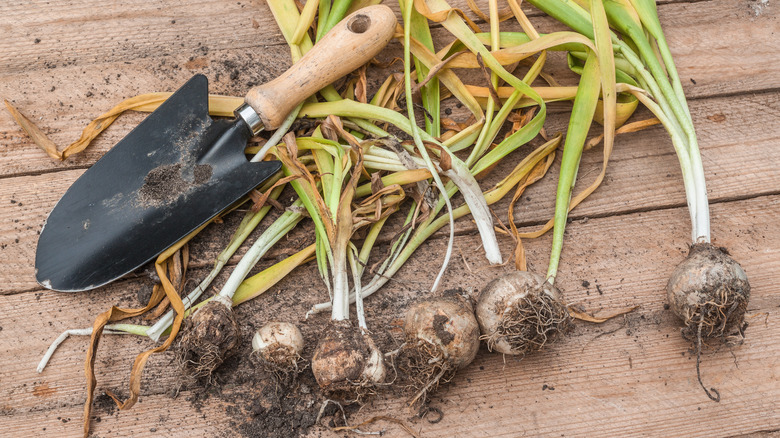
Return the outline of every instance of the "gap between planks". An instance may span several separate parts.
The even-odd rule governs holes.
[[[780,93],[780,87],[773,87],[771,88],[759,89],[753,90],[748,93],[743,91],[731,93],[715,93],[707,95],[694,96],[687,99],[689,102],[696,101],[718,99],[737,98],[749,94],[752,96],[758,96],[766,94],[776,94]],[[91,167],[92,164],[79,165],[67,166],[5,174],[0,174],[0,180],[20,177],[33,176],[37,176],[60,172],[75,170],[85,170]],[[552,110],[548,110],[548,115],[561,114],[566,114],[567,112],[559,107]],[[676,155],[674,151],[659,152],[659,155]],[[611,158],[610,162],[618,162],[620,159]],[[115,122],[117,127],[123,124],[120,122]],[[698,1],[711,1],[709,0],[695,0]],[[32,143],[29,147],[35,147]],[[632,116],[632,120],[637,118]]]
[[[620,320],[597,327],[581,323],[575,335],[541,354],[505,365],[499,357],[481,353],[474,363],[434,400],[449,413],[444,424],[424,426],[428,437],[463,435],[485,415],[493,418],[495,437],[532,424],[535,431],[587,432],[605,435],[617,433],[619,429],[667,434],[675,430],[699,437],[709,430],[689,430],[692,418],[721,418],[719,433],[771,428],[780,422],[771,406],[780,400],[776,376],[770,377],[765,391],[753,391],[761,371],[779,358],[773,338],[778,329],[777,296],[773,289],[778,273],[775,261],[779,235],[771,232],[780,204],[780,197],[741,201],[725,215],[726,205],[714,205],[717,244],[729,246],[748,271],[754,286],[753,306],[759,312],[770,312],[769,327],[759,317],[748,331],[748,344],[736,350],[741,365],[738,371],[727,351],[706,356],[705,374],[728,398],[721,405],[708,402],[696,382],[690,355],[684,357],[685,347],[672,316],[663,309],[662,273],[670,271],[681,258],[686,238],[684,209],[636,214],[630,219],[604,218],[573,227],[563,254],[567,263],[558,278],[570,301],[581,301],[591,310],[642,303],[642,309],[628,317],[637,338],[624,336],[622,331],[599,338],[596,349],[594,337],[620,326]],[[16,405],[4,407],[8,421],[33,435],[38,424],[57,424],[54,415],[76,419],[81,411],[83,376],[81,369],[84,341],[71,340],[57,353],[45,374],[33,373],[40,354],[59,330],[77,324],[65,317],[88,318],[120,295],[128,295],[127,287],[115,286],[95,294],[48,294],[39,302],[30,296],[0,297],[6,312],[0,318],[4,331],[0,344],[11,362],[4,365],[3,381],[14,382],[0,389],[1,399],[14,400]],[[95,433],[104,433],[111,423],[144,436],[150,425],[139,413],[185,403],[184,399],[173,403],[165,395],[176,376],[167,370],[156,379],[143,381],[144,403],[106,423],[96,424]],[[145,347],[124,336],[104,339],[99,357],[99,388],[125,388],[128,367],[135,352]],[[242,322],[252,325],[270,316],[290,318],[306,309],[313,297],[301,285],[301,272],[294,273],[280,298],[296,300],[291,304],[257,300],[240,307]],[[446,287],[473,285],[496,271],[467,274],[461,267],[452,267]],[[382,401],[360,413],[368,417],[381,412],[399,412],[403,401]],[[56,301],[67,311],[30,319],[30,311]],[[543,259],[549,238],[527,243],[530,260]],[[572,420],[535,423],[536,414],[551,409]],[[601,285],[605,295],[588,295],[578,283],[584,278]],[[219,398],[211,398],[204,412],[216,413],[205,420],[222,422]],[[517,412],[501,403],[519,397],[529,400],[528,411]],[[378,314],[369,320],[377,327],[390,327],[396,315]],[[418,263],[399,272],[402,282],[420,275]],[[655,241],[654,236],[634,232],[652,227],[671,237]],[[149,372],[167,368],[165,356],[151,360]],[[304,328],[307,339],[313,338],[322,317]],[[440,243],[421,247],[421,257],[435,254]],[[415,295],[406,287],[394,287],[398,299]],[[590,417],[577,406],[594,408],[600,417]],[[368,311],[376,311],[377,296],[366,301]],[[44,387],[55,390],[42,398],[33,391]],[[63,426],[64,433],[79,427],[77,421]],[[197,415],[186,424],[207,425]],[[539,391],[543,384],[555,386],[556,392]],[[54,327],[40,329],[48,318],[54,318]],[[593,240],[592,235],[609,235],[611,239]],[[481,254],[466,253],[472,264]],[[311,265],[305,270],[317,279]],[[404,304],[389,312],[402,312]],[[617,256],[624,262],[618,266],[614,261]],[[646,410],[653,405],[653,417]],[[597,420],[606,415],[611,421]],[[178,409],[188,412],[186,404]]]
[[[740,100],[728,99],[695,102],[691,108],[701,126],[701,142],[711,201],[722,202],[765,195],[767,187],[777,187],[780,182],[773,161],[780,160],[772,132],[756,127],[771,126],[780,101],[780,94],[765,94],[760,96],[743,96]],[[668,143],[665,131],[659,127],[638,133],[619,137],[620,146],[615,149],[606,179],[601,188],[571,213],[574,220],[686,205],[679,178],[679,166],[670,146],[661,150],[657,144]],[[62,172],[62,179],[54,179],[54,175],[8,179],[0,190],[0,202],[11,205],[0,214],[6,223],[14,223],[14,229],[0,232],[0,243],[7,246],[0,254],[0,260],[6,263],[6,275],[19,271],[6,281],[17,282],[22,271],[12,267],[24,263],[31,266],[36,232],[61,193],[80,174],[76,171]],[[553,215],[553,203],[544,194],[554,189],[557,166],[553,166],[550,175],[530,188],[517,207],[516,222],[525,225],[545,223]],[[601,151],[593,150],[584,155],[578,181],[579,188],[588,185],[601,167]],[[510,159],[502,163],[491,176],[481,183],[485,186],[490,185],[507,172],[512,164]],[[749,153],[742,156],[745,164],[735,168],[732,158],[746,143],[750,144]],[[471,233],[474,227],[467,219],[456,223],[458,234]],[[494,205],[493,210],[504,220],[508,204],[507,199]],[[193,266],[206,266],[217,251],[203,258],[195,257]],[[749,179],[744,173],[744,165],[752,169]],[[17,290],[38,289],[32,285]]]
[[[610,218],[657,211],[674,210],[688,206],[684,202],[664,205],[608,212],[584,215],[577,215],[575,210],[568,216],[568,223],[586,220]],[[710,205],[730,203],[780,195],[780,190],[770,191],[747,195],[718,198],[712,198],[708,201]],[[214,263],[204,260],[196,260],[188,266],[191,271],[208,270]],[[15,291],[0,293],[0,295],[12,295],[24,293],[31,293],[50,292],[48,289],[38,288],[23,289]],[[543,225],[548,221],[515,222],[518,229],[525,228],[535,228]],[[476,234],[478,230],[474,227],[454,231],[456,237],[472,235]],[[441,229],[428,238],[427,242],[431,242],[449,238]],[[229,271],[238,263],[239,257],[234,255],[223,268],[223,272]],[[141,275],[131,274],[114,281],[131,281],[143,278]],[[385,238],[381,238],[376,241],[378,250],[387,246],[390,242]],[[274,254],[270,254],[257,264],[268,263],[268,259],[275,259]],[[464,222],[472,225],[473,221],[464,221]]]
[[[670,272],[686,253],[686,233],[679,230],[687,219],[677,212],[657,211],[628,218],[606,218],[573,226],[564,250],[560,286],[570,302],[579,302],[591,311],[643,304],[639,314],[658,314],[669,322],[674,319],[669,312],[663,312],[665,272]],[[63,385],[80,387],[82,375],[79,371],[82,349],[73,349],[83,341],[68,341],[53,359],[51,371],[40,375],[34,374],[34,367],[49,342],[64,329],[89,326],[96,313],[119,301],[124,306],[134,306],[141,281],[127,281],[122,284],[112,284],[102,290],[75,294],[43,293],[0,297],[6,311],[0,317],[0,324],[4,329],[0,344],[14,361],[2,367],[9,381],[18,382],[0,391],[22,391],[14,398],[20,405],[36,400],[19,387],[23,379],[33,376],[36,380],[64,368],[70,373]],[[736,214],[715,216],[716,244],[729,247],[736,259],[743,263],[753,284],[754,294],[751,307],[763,311],[775,309],[780,298],[772,288],[779,269],[775,262],[780,235],[771,232],[774,218],[780,211],[780,195],[772,199],[740,201]],[[243,319],[250,321],[262,320],[269,315],[299,320],[310,306],[321,299],[314,267],[310,263],[292,274],[265,296],[238,307]],[[400,306],[376,315],[380,322],[395,318],[409,298],[414,298],[415,282],[423,271],[434,269],[411,260],[399,273],[397,281],[366,301],[369,312],[378,312],[377,306],[388,293],[399,294]],[[499,272],[514,269],[510,266],[497,269],[482,269],[484,262],[479,251],[467,251],[464,262],[474,266],[469,271],[459,260],[453,262],[443,288],[462,286],[466,288],[485,283]],[[530,262],[544,264],[550,237],[546,237],[526,243]],[[117,364],[113,361],[101,379],[108,385],[123,383],[126,361]],[[140,347],[130,340],[146,338],[124,337],[109,337],[106,341],[128,354],[151,343],[146,339]],[[442,249],[442,241],[421,246],[418,260],[425,260]],[[670,237],[662,240],[653,235],[636,235],[636,229],[648,229],[652,225]],[[302,328],[306,337],[315,333],[324,316],[313,319]],[[461,243],[469,249],[479,244],[478,236],[468,236]],[[38,317],[29,318],[38,310],[58,308],[63,311],[42,314]],[[504,237],[500,242],[505,250],[512,242]],[[726,206],[715,206],[715,212],[724,213]],[[589,280],[590,286],[580,285],[581,280]],[[375,327],[389,327],[374,320]],[[164,360],[156,359],[157,366],[166,364]],[[144,385],[155,387],[157,383],[149,382]],[[609,235],[610,239],[598,239],[603,235]],[[40,323],[49,319],[49,326]],[[762,317],[755,324],[763,324]]]
[[[94,82],[92,86],[97,86],[94,98],[88,100],[94,105],[101,106],[105,111],[114,100],[113,95],[127,96],[138,93],[138,87],[152,87],[148,84],[163,82],[170,83],[172,87],[179,82],[171,77],[161,78],[148,78],[149,73],[134,72],[131,68],[127,75],[120,81],[115,81],[109,86],[104,86],[102,76],[93,80],[87,79],[87,82]],[[17,152],[9,156],[21,161],[14,165],[14,159],[9,160],[8,169],[2,172],[6,175],[26,175],[33,174],[37,171],[36,167],[48,167],[52,165],[48,162],[41,162],[40,157],[46,157],[37,153],[37,149],[27,140],[20,141],[16,134],[23,135],[4,111],[1,120],[9,123],[7,132],[17,145],[24,145],[26,151],[21,158]],[[736,92],[732,90],[724,91],[724,87],[718,85],[702,87],[693,87],[685,80],[686,91],[704,90],[703,95],[697,92],[689,93],[692,101],[696,96],[719,95],[731,96],[777,89],[778,80],[773,79],[771,74],[762,74],[757,63],[755,68],[750,71],[747,75],[743,75],[748,84],[747,88]],[[684,62],[680,64],[681,75],[685,75],[685,69],[693,69],[699,75],[711,72],[712,78],[705,78],[705,82],[716,82],[723,79],[717,79],[723,70],[744,72],[746,59],[729,57],[725,59],[738,63],[731,66],[728,61],[724,63],[718,63],[717,68],[702,69],[701,55],[697,55],[699,44],[684,40],[677,44],[695,44],[682,51],[680,55]],[[73,123],[77,119],[72,116],[81,112],[92,113],[93,109],[86,110],[78,108],[74,111],[66,111],[54,117],[44,128],[52,134],[54,140],[63,143],[77,137],[81,127]],[[98,159],[107,148],[121,137],[115,134],[115,129],[104,133],[82,157],[75,157],[79,166],[90,164]],[[729,1],[726,6],[717,2],[709,2],[706,7],[683,11],[683,15],[688,16],[692,14],[697,16],[687,18],[695,22],[703,18],[706,24],[713,20],[713,15],[717,15],[721,9],[730,10],[736,7],[741,2]],[[769,39],[770,28],[765,36],[758,35],[754,37],[744,36],[740,39],[731,41],[734,50],[756,59],[760,57],[757,47],[763,47],[765,43],[759,43],[763,39]],[[66,69],[56,75],[66,82],[60,84],[57,80],[58,89],[71,89],[69,81],[84,80],[82,70],[86,66],[78,66]],[[42,90],[33,96],[19,97],[23,101],[31,99],[38,101],[43,105],[48,105],[54,96],[43,94],[44,83],[37,85],[34,78],[32,85]],[[716,27],[699,24],[697,35],[706,40],[717,38],[713,31]],[[680,22],[681,18],[672,14],[668,14],[672,24],[670,31],[670,38],[680,33],[674,30],[688,24]],[[731,14],[727,14],[730,20],[734,20],[733,26],[746,25],[747,18],[740,16],[735,17]],[[236,49],[224,49],[218,56],[235,55]],[[74,95],[64,96],[58,90],[55,94],[67,100],[73,100]],[[90,116],[78,117],[78,125],[82,125]],[[130,126],[125,119],[117,126]],[[98,98],[97,94],[100,89],[100,94],[105,94],[110,97]],[[27,115],[37,119],[34,109]],[[150,66],[137,66],[133,68],[143,70]],[[29,112],[31,108],[26,108],[23,104],[20,110]],[[21,83],[21,78],[15,78],[12,83]],[[744,81],[739,81],[741,85],[737,86],[744,88]],[[128,75],[134,76],[133,81],[127,78]],[[24,77],[29,79],[31,73],[27,73]],[[215,71],[210,71],[209,75],[215,75]],[[8,93],[11,89],[5,89],[4,94]],[[750,31],[744,35],[754,35]],[[763,26],[757,29],[768,29]],[[277,50],[281,55],[283,51]],[[44,76],[51,73],[43,73]],[[9,79],[15,75],[9,75]],[[25,79],[25,85],[29,82]],[[0,90],[4,89],[0,84]],[[55,120],[60,117],[60,121]]]

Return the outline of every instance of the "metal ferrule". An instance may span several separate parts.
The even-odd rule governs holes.
[[[255,110],[248,104],[244,103],[238,108],[234,112],[234,114],[244,120],[244,121],[248,126],[251,130],[253,135],[257,135],[264,128],[261,120],[259,116]]]

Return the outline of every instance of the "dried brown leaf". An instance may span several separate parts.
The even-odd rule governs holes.
[[[615,310],[605,316],[596,316],[587,312],[583,309],[572,306],[568,307],[568,312],[573,318],[584,321],[594,323],[603,323],[615,317],[627,314],[639,308],[638,304],[637,306],[623,308]]]
[[[15,120],[31,139],[32,141],[52,158],[59,161],[63,160],[62,154],[58,151],[55,143],[48,138],[45,133],[6,100],[3,100],[9,112]]]
[[[299,178],[301,177],[297,175],[291,175],[286,177],[281,178],[263,193],[256,190],[252,190],[249,195],[253,203],[251,211],[256,213],[263,207],[266,202],[271,203],[278,209],[284,210],[279,203],[269,197],[272,191],[277,187]]]
[[[172,284],[174,285],[178,294],[182,294],[186,281],[186,272],[189,260],[189,256],[188,245],[184,245],[181,249],[172,255],[168,264],[168,275]],[[165,296],[155,309],[143,318],[147,320],[155,319],[162,315],[167,309],[170,303],[169,297]]]
[[[362,149],[361,144],[352,134],[345,130],[342,122],[340,118],[331,114],[321,125],[323,131],[327,129],[332,132],[335,137],[330,140],[338,141],[338,137],[340,137],[347,141],[353,148]]]
[[[464,51],[453,53],[453,54],[446,58],[429,69],[428,74],[424,80],[418,84],[418,87],[422,87],[425,85],[443,69],[457,58],[461,56],[467,56],[471,53]]]
[[[110,391],[105,391],[114,401],[121,410],[131,408],[136,402],[140,394],[140,385],[143,369],[148,359],[152,354],[162,352],[168,349],[178,333],[185,314],[184,305],[174,285],[168,277],[167,273],[171,257],[183,247],[189,240],[200,232],[207,225],[202,225],[158,256],[154,266],[161,282],[154,287],[152,295],[147,305],[142,308],[120,308],[115,306],[98,316],[93,325],[93,330],[85,361],[85,374],[87,381],[87,396],[84,408],[83,430],[85,438],[89,435],[92,406],[97,380],[95,376],[95,362],[98,345],[104,328],[106,324],[142,315],[158,305],[163,297],[167,297],[176,313],[169,336],[162,345],[139,354],[136,358],[132,366],[129,386],[130,392],[128,399],[123,402]]]
[[[488,15],[483,12],[478,6],[474,0],[467,0],[467,4],[472,11],[482,20],[489,23],[491,21]],[[513,16],[513,13],[511,9],[508,8],[504,10],[499,12],[499,22],[505,21]]]
[[[381,190],[386,187],[385,186],[381,178],[382,176],[382,172],[378,171],[370,175],[371,181],[371,190],[372,194],[376,194]]]
[[[107,128],[125,111],[134,109],[140,106],[156,103],[161,104],[168,96],[161,96],[161,94],[169,95],[169,93],[150,93],[127,99],[89,123],[87,127],[83,130],[80,138],[65,148],[62,152],[62,158],[63,160],[82,151],[101,133]]]
[[[456,122],[452,119],[444,117],[446,118],[440,118],[441,122],[441,127],[445,129],[457,132],[459,132],[465,129],[463,125]]]
[[[469,27],[476,33],[482,33],[482,31],[477,24],[472,21],[461,9],[456,8],[452,8],[435,12],[431,11],[425,0],[414,0],[414,6],[419,13],[431,21],[438,23],[445,21],[450,15],[454,13],[464,20]]]
[[[514,254],[515,254],[516,268],[523,271],[527,270],[527,264],[524,247],[513,217],[515,203],[522,195],[527,187],[541,179],[549,169],[554,161],[556,153],[552,152],[547,155],[546,159],[537,163],[529,173],[520,182],[509,205],[508,218],[512,233],[516,242]]]
[[[368,197],[364,199],[352,210],[353,232],[362,227],[379,221],[398,210],[401,203],[406,197],[405,192],[401,186],[397,184],[392,184],[378,190]]]
[[[491,74],[485,65],[483,60],[481,54],[477,54],[477,61],[479,65],[487,84],[487,87],[490,93],[490,97],[496,105],[500,105],[500,100],[497,91],[493,85],[491,78]]]
[[[324,200],[319,192],[315,178],[305,165],[297,158],[298,148],[296,138],[294,133],[290,132],[283,137],[285,148],[277,148],[277,157],[287,169],[290,174],[302,179],[305,183],[300,186],[308,194],[308,198],[313,201],[318,211],[324,227],[329,239],[333,239],[335,235],[334,221]]]
[[[33,123],[22,115],[6,101],[6,105],[14,118],[39,147],[46,151],[49,156],[58,160],[63,160],[84,150],[95,138],[112,124],[123,112],[131,110],[151,112],[161,105],[173,93],[167,92],[158,92],[139,95],[122,101],[107,112],[90,122],[83,130],[80,138],[59,152],[55,144]],[[243,98],[215,95],[209,95],[209,114],[219,116],[230,116],[235,108],[243,102]]]
[[[359,76],[355,85],[355,99],[359,102],[363,103],[367,103],[367,88],[366,69],[367,65],[363,65],[357,72]]]
[[[659,120],[655,118],[648,119],[637,121],[623,125],[615,131],[616,135],[641,131],[655,125],[660,124]],[[603,133],[590,139],[586,144],[584,148],[586,150],[596,146],[603,140],[604,136]]]

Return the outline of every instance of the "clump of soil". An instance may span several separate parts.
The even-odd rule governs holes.
[[[178,359],[184,374],[196,378],[205,378],[210,379],[215,370],[220,366],[227,357],[234,354],[240,340],[240,333],[238,323],[229,303],[227,304],[217,296],[202,307],[188,320],[179,344]]]
[[[204,184],[211,179],[213,171],[212,165],[206,164],[200,164],[193,167],[179,163],[174,164],[162,165],[151,170],[144,179],[144,183],[138,192],[137,202],[144,207],[155,206],[173,201],[190,190],[196,185]],[[184,175],[191,170],[192,174],[187,177]]]
[[[117,406],[113,399],[104,392],[95,397],[93,407],[94,405],[94,412],[98,412],[108,416],[114,415],[117,410]]]
[[[278,379],[276,375],[256,366],[256,362],[251,359],[251,349],[248,343],[241,343],[238,353],[225,360],[223,364],[212,376],[211,382],[198,382],[190,388],[191,394],[188,400],[197,412],[205,412],[205,403],[208,399],[217,398],[224,402],[226,412],[230,419],[223,433],[217,436],[224,438],[247,437],[292,438],[303,436],[315,425],[320,407],[323,401],[315,389],[316,383],[309,369],[304,370],[293,379]]]
[[[218,436],[222,438],[245,437],[294,438],[305,436],[316,423],[319,411],[324,401],[310,368],[303,367],[298,374],[283,375],[272,372],[258,365],[249,342],[241,342],[236,349],[236,353],[225,360],[222,365],[214,372],[209,380],[185,381],[191,394],[188,400],[197,412],[206,412],[206,400],[216,398],[221,400],[230,419],[224,432]],[[251,331],[251,324],[244,324],[243,314],[241,330],[245,332]],[[321,421],[324,425],[328,423],[327,412]],[[342,416],[331,415],[338,420]]]
[[[199,185],[204,183],[208,181],[211,177],[213,173],[213,167],[209,164],[200,164],[195,166],[194,171],[194,184]]]
[[[290,438],[301,436],[310,428],[316,424],[318,411],[314,396],[307,387],[301,391],[302,387],[297,383],[290,386],[269,384],[263,387],[259,396],[253,399],[242,409],[245,421],[241,421],[234,425],[237,432],[246,437]]]
[[[144,179],[144,183],[139,192],[139,201],[143,204],[152,204],[171,201],[189,189],[190,184],[182,178],[182,166],[179,162],[178,164],[163,165],[151,170]]]

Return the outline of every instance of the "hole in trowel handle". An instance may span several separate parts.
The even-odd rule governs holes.
[[[361,14],[353,17],[347,25],[347,28],[354,33],[359,34],[366,32],[371,24],[371,20],[369,16]]]

